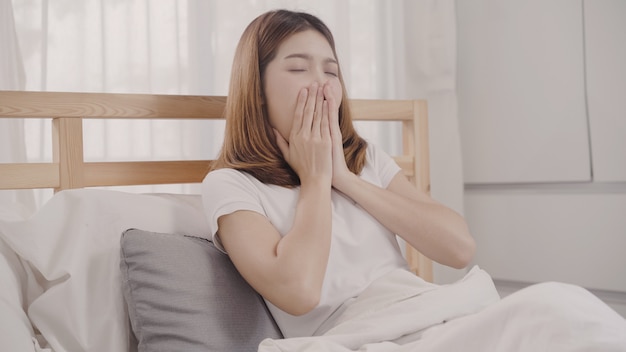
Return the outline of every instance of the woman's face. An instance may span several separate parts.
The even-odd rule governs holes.
[[[332,87],[335,100],[339,107],[342,97],[342,87],[338,75],[339,68],[331,47],[325,37],[316,30],[306,30],[292,35],[282,42],[277,51],[275,58],[267,65],[264,75],[264,96],[271,126],[278,130],[281,135],[287,140],[289,139],[298,94],[302,88],[310,88],[313,82],[317,82],[320,87],[328,83]]]

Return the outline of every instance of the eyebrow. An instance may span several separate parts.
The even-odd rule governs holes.
[[[295,53],[287,56],[283,59],[299,58],[309,60],[309,61],[313,60],[313,59],[312,55],[308,54],[300,53]],[[322,61],[325,63],[331,63],[338,64],[337,60],[333,58],[327,58]]]

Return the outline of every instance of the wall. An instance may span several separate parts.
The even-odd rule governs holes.
[[[559,281],[577,284],[589,289],[626,317],[626,149],[626,16],[626,2],[615,0],[574,1],[569,0],[504,2],[492,0],[457,1],[459,115],[463,153],[465,192],[465,214],[478,245],[475,262],[492,274],[501,293],[507,294],[529,284],[545,281]]]

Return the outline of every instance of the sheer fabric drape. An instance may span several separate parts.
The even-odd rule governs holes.
[[[270,9],[285,8],[310,12],[322,18],[335,34],[339,55],[351,98],[428,99],[430,131],[432,196],[460,212],[463,211],[463,188],[460,143],[456,110],[456,45],[454,0],[385,1],[369,0],[240,0],[13,0],[13,11],[26,79],[24,85],[11,88],[28,90],[217,95],[227,95],[232,58],[238,39],[246,25],[255,17]],[[89,121],[84,123],[85,159],[91,161],[144,159],[163,160],[175,158],[197,159],[215,157],[223,137],[223,122],[125,121]],[[40,120],[27,120],[23,128],[26,138],[26,158],[31,161],[50,161],[50,125]],[[357,127],[363,135],[393,154],[400,150],[400,124],[383,127],[375,123],[361,121]],[[2,11],[2,47],[16,43],[8,11]],[[198,192],[195,186],[170,185],[135,189],[148,192]],[[41,204],[51,196],[51,191],[37,191],[36,203]],[[10,140],[11,148],[23,151],[23,140]],[[12,53],[18,68],[20,55],[16,47],[1,54]],[[5,8],[10,8],[10,0],[0,0]],[[10,130],[2,125],[3,134]]]
[[[0,0],[0,90],[23,90],[25,86],[25,73],[15,30],[13,11],[11,0]],[[0,119],[0,162],[27,162],[26,149],[24,141],[24,121]],[[2,191],[0,195],[0,205],[5,205],[11,207],[21,207],[25,213],[31,213],[36,209],[32,191]]]

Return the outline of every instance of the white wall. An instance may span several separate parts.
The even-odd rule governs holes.
[[[617,0],[574,1],[570,0],[504,2],[495,0],[457,0],[459,110],[465,181],[465,213],[478,245],[475,262],[492,274],[502,292],[507,293],[536,282],[559,281],[577,284],[590,289],[626,317],[626,156],[626,32],[626,2]]]

